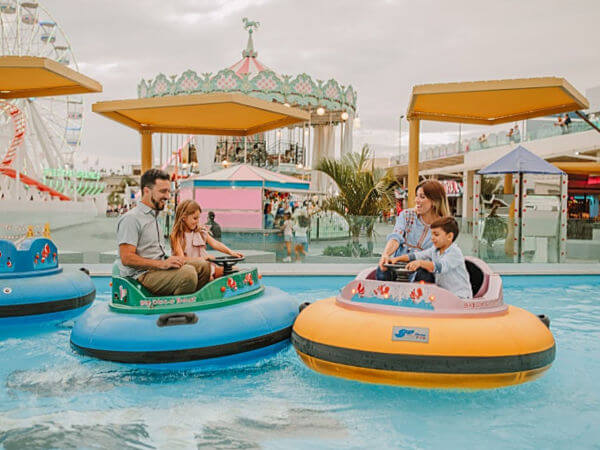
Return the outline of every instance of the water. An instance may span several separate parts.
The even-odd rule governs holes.
[[[504,277],[505,300],[534,312],[549,314],[557,344],[557,360],[542,378],[529,384],[487,391],[457,391],[423,390],[364,384],[320,375],[304,367],[291,348],[254,366],[209,373],[189,372],[154,373],[75,355],[68,344],[71,323],[50,326],[40,331],[12,330],[10,336],[0,336],[0,448],[300,448],[536,448],[600,448],[600,303],[598,299],[600,277]],[[336,277],[265,278],[266,284],[278,286],[296,295],[301,302],[333,295],[350,278]],[[108,279],[96,279],[99,301],[108,301]]]

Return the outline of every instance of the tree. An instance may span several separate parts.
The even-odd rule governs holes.
[[[317,165],[316,169],[330,177],[337,185],[339,193],[324,200],[323,209],[336,212],[345,219],[348,224],[353,244],[355,256],[359,256],[359,237],[361,229],[365,229],[369,245],[369,250],[372,251],[372,243],[375,221],[381,212],[395,204],[394,189],[397,185],[397,180],[383,169],[375,169],[370,157],[370,148],[366,144],[359,153],[351,153],[338,160],[331,158],[323,158]]]

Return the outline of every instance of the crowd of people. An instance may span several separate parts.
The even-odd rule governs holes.
[[[264,219],[264,227],[267,229],[278,229],[283,232],[283,236],[286,255],[282,262],[292,262],[292,248],[293,248],[296,261],[300,261],[305,259],[308,248],[311,220],[310,218],[315,209],[311,200],[305,200],[301,201],[292,199],[288,193],[283,193],[266,191],[263,211]]]

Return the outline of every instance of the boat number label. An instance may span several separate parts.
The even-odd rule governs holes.
[[[392,341],[408,341],[413,342],[428,343],[429,339],[429,328],[418,328],[412,327],[394,326],[392,333]]]

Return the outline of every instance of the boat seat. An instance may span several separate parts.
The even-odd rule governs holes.
[[[469,275],[471,285],[474,298],[482,297],[487,291],[489,283],[489,277],[473,262],[467,259],[465,261],[466,268]]]

